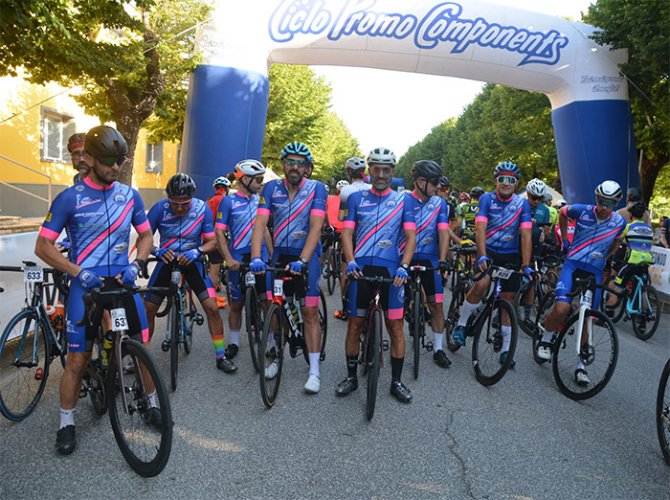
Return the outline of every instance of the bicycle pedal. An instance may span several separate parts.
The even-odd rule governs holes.
[[[388,351],[389,349],[389,343],[388,339],[384,339],[382,342],[382,350],[384,351]]]
[[[40,367],[36,369],[34,375],[35,380],[42,380],[44,376],[44,372],[43,368]]]
[[[428,342],[424,345],[425,349],[429,352],[432,352],[434,348],[434,346],[432,342]]]
[[[168,340],[163,340],[161,344],[161,350],[164,352],[168,352],[170,349],[171,348],[170,343]]]
[[[194,321],[197,325],[202,326],[204,323],[204,318],[201,313],[196,313],[194,320]]]

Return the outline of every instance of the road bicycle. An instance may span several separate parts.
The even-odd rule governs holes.
[[[607,315],[611,317],[612,322],[616,323],[623,318],[624,322],[630,320],[635,334],[638,338],[645,341],[650,339],[656,331],[660,323],[662,306],[657,290],[649,282],[648,272],[631,275],[622,289],[615,284],[616,275],[611,276],[605,281],[600,309]]]
[[[426,341],[425,326],[430,317],[421,283],[421,273],[426,272],[433,272],[437,269],[421,265],[412,265],[408,268],[410,276],[407,287],[405,311],[409,326],[410,335],[412,339],[413,365],[413,373],[414,379],[418,379],[421,347],[430,352],[434,349],[432,341]]]
[[[328,292],[329,295],[333,295],[337,280],[341,280],[341,273],[342,253],[339,235],[333,232],[329,236],[332,242],[329,246],[325,257],[322,275],[325,278]]]
[[[484,386],[492,385],[501,380],[512,364],[518,336],[518,322],[515,310],[511,303],[500,296],[503,281],[508,279],[517,272],[491,263],[486,270],[473,280],[478,281],[487,276],[491,276],[491,285],[488,293],[482,304],[468,319],[465,329],[467,337],[473,337],[472,356],[472,362],[477,381]],[[510,328],[510,343],[505,355],[503,349],[503,336],[502,331],[503,319],[507,315]],[[449,329],[446,336],[448,349],[454,353],[462,346],[453,339],[455,327]]]
[[[175,294],[175,285],[168,287],[129,288],[108,279],[102,288],[92,288],[83,297],[85,308],[83,318],[77,325],[92,328],[98,332],[95,342],[99,350],[96,356],[92,355],[88,362],[84,379],[86,393],[90,395],[95,411],[101,415],[108,411],[114,436],[121,453],[131,468],[141,476],[150,477],[156,476],[165,468],[170,456],[173,433],[173,421],[167,389],[153,358],[141,343],[130,338],[130,329],[125,308],[127,303],[134,304],[133,293],[149,293],[167,296]],[[112,325],[112,339],[106,339],[99,327],[104,309],[110,309]],[[154,410],[160,414],[159,424],[154,419]]]
[[[553,376],[560,391],[569,398],[576,400],[583,400],[593,397],[604,389],[614,372],[618,356],[618,340],[615,328],[611,320],[602,312],[592,308],[593,296],[597,288],[603,288],[602,284],[597,286],[593,274],[576,272],[573,278],[573,291],[567,294],[571,298],[579,297],[579,306],[567,317],[551,345],[552,354],[551,359]],[[537,349],[542,341],[544,328],[540,327],[533,341],[534,358],[540,365],[546,360],[536,357]],[[590,382],[586,384],[579,382],[577,378],[577,370],[584,370],[588,375]]]
[[[670,466],[670,375],[670,358],[666,363],[660,379],[657,396],[656,405],[656,424],[659,442],[664,459],[668,466]]]
[[[455,352],[460,346],[450,342],[452,330],[457,326],[460,315],[460,309],[464,301],[467,294],[472,287],[473,281],[473,262],[477,251],[475,247],[455,247],[449,250],[455,254],[450,262],[451,275],[449,288],[451,292],[451,298],[445,322],[445,327],[447,343],[447,347],[451,352]]]
[[[263,325],[263,331],[259,348],[260,379],[261,396],[265,405],[269,410],[274,405],[279,389],[284,359],[284,347],[288,343],[290,356],[294,358],[302,351],[305,361],[309,364],[308,353],[304,336],[304,325],[298,301],[295,296],[295,291],[287,296],[284,291],[284,284],[293,282],[296,276],[284,268],[274,267],[267,267],[265,271],[274,273],[273,292],[273,299],[266,313]],[[321,332],[320,361],[325,360],[325,348],[327,337],[327,314],[325,298],[321,290],[320,295],[318,316]],[[303,279],[307,283],[307,272],[303,270]]]
[[[34,262],[24,261],[22,267],[0,266],[0,271],[23,272],[26,296],[24,307],[9,320],[0,339],[0,413],[11,421],[22,421],[32,412],[40,399],[48,380],[50,363],[58,357],[65,368],[67,349],[66,331],[64,318],[59,318],[57,322],[52,322],[47,312],[47,307],[54,307],[61,298],[64,303],[68,293],[66,275],[56,270],[37,266]]]

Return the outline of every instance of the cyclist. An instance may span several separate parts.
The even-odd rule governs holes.
[[[553,227],[557,223],[558,217],[558,210],[552,206],[553,198],[552,194],[546,189],[542,200],[544,204],[548,209],[549,213],[549,221]]]
[[[345,346],[347,377],[335,387],[337,397],[347,395],[358,388],[357,373],[360,335],[364,327],[366,313],[370,300],[371,288],[368,282],[354,280],[362,275],[394,277],[392,285],[383,285],[382,306],[386,314],[386,326],[391,338],[391,361],[392,381],[390,392],[399,402],[408,403],[412,400],[411,392],[401,381],[405,350],[403,329],[404,285],[408,277],[408,268],[416,246],[415,199],[407,194],[391,190],[390,186],[396,164],[396,158],[393,152],[386,148],[374,148],[366,159],[372,182],[372,189],[352,194],[347,202],[342,241],[344,255],[348,263],[346,269],[347,275],[353,278],[349,283],[347,296],[349,316]],[[398,241],[404,231],[406,243],[401,259],[398,250]]]
[[[226,352],[226,357],[233,360],[239,349],[243,299],[240,287],[240,262],[250,262],[251,242],[251,232],[257,213],[259,198],[258,194],[262,188],[263,177],[267,169],[262,163],[254,159],[245,159],[236,164],[234,169],[238,188],[237,192],[222,199],[217,211],[215,230],[218,247],[227,264],[231,303],[228,318],[230,333],[230,339]],[[258,279],[256,283],[256,290],[265,310],[270,291],[268,273],[266,280]],[[272,249],[270,233],[266,230],[264,235],[261,256],[266,261],[269,255],[267,248]],[[227,239],[225,233],[230,234]]]
[[[152,233],[159,232],[160,244],[152,253],[160,260],[153,271],[149,281],[149,286],[169,286],[171,278],[171,264],[175,259],[180,266],[183,275],[200,302],[207,317],[208,327],[214,347],[216,367],[226,373],[233,373],[237,369],[232,362],[225,357],[223,324],[215,298],[214,288],[208,275],[204,271],[204,263],[197,260],[200,256],[213,250],[216,246],[212,214],[205,202],[194,197],[196,186],[191,177],[182,172],[170,177],[165,190],[168,198],[159,201],[149,210],[148,215]],[[150,339],[153,335],[155,317],[159,307],[163,300],[163,296],[148,294],[145,298],[145,306],[149,323]]]
[[[519,166],[510,161],[498,163],[494,170],[496,185],[495,191],[484,194],[479,200],[479,209],[476,219],[476,227],[477,265],[482,272],[486,270],[490,263],[500,266],[521,270],[527,277],[531,277],[533,271],[529,264],[532,256],[531,239],[531,230],[532,226],[530,205],[527,201],[514,193],[520,176]],[[475,282],[461,308],[458,324],[454,330],[453,339],[456,344],[465,345],[465,328],[470,315],[479,307],[482,298],[489,286],[491,278],[487,276]],[[513,303],[515,293],[519,286],[519,275],[514,275],[502,283],[501,297]],[[510,318],[504,315],[501,329],[503,344],[500,359],[502,363],[506,360],[511,338]]]
[[[86,178],[60,193],[51,206],[37,238],[34,254],[50,266],[71,276],[66,315],[67,320],[68,356],[60,384],[60,427],[57,433],[56,448],[60,454],[68,455],[76,448],[74,414],[80,391],[81,380],[91,353],[96,332],[91,328],[77,326],[84,313],[83,296],[90,287],[102,287],[105,280],[116,280],[127,285],[133,284],[151,250],[152,240],[150,227],[139,192],[117,181],[121,166],[125,161],[128,150],[126,141],[116,129],[108,126],[98,126],[89,130],[85,137],[84,148],[90,171]],[[126,310],[131,332],[137,332],[140,341],[149,339],[145,311],[139,296],[135,296],[134,301]],[[71,244],[69,261],[53,244],[63,228],[67,233]],[[131,224],[137,231],[137,259],[129,265],[128,254]],[[151,395],[152,408],[147,417],[148,422],[156,425],[160,424],[160,412],[156,407],[156,395],[154,390]]]
[[[447,176],[442,176],[439,181],[438,193],[437,194],[446,201],[448,201],[450,184],[448,179]]]
[[[324,258],[327,258],[326,250],[336,242],[341,240],[342,228],[342,222],[339,217],[339,213],[341,204],[341,190],[345,187],[351,185],[345,180],[341,180],[336,183],[337,194],[328,194],[327,203],[326,219],[324,223],[324,237],[322,241],[324,253]],[[340,287],[342,293],[344,288],[344,269],[342,268],[337,270],[333,269],[329,272],[336,272],[340,274]],[[342,319],[342,311],[335,310],[335,317]],[[328,272],[328,267],[324,267],[324,272]]]
[[[214,221],[216,219],[218,209],[222,199],[228,196],[229,191],[232,184],[230,180],[224,176],[219,176],[213,182],[213,186],[215,190],[215,194],[206,201],[212,213]],[[209,275],[212,282],[215,286],[218,293],[221,289],[220,278],[221,265],[223,262],[223,257],[218,248],[216,248],[212,251],[207,253],[209,264]],[[219,308],[225,308],[227,305],[227,300],[225,296],[220,296],[216,295],[215,298]]]
[[[280,158],[286,178],[268,182],[262,192],[252,233],[250,269],[256,273],[265,272],[266,264],[261,258],[261,245],[269,217],[274,218],[274,248],[271,262],[275,265],[282,265],[298,276],[294,281],[296,294],[300,300],[310,367],[309,376],[304,388],[307,394],[317,394],[320,388],[320,355],[321,335],[318,314],[321,246],[320,239],[327,201],[325,187],[322,183],[306,178],[306,172],[312,170],[313,158],[308,146],[298,142],[291,142],[283,148]],[[278,372],[278,367],[274,364],[269,366],[266,373],[270,378]],[[300,275],[307,269],[307,284]]]
[[[595,188],[595,205],[578,204],[566,206],[559,211],[559,224],[562,235],[563,249],[568,253],[560,274],[556,290],[556,299],[545,320],[543,337],[537,348],[538,358],[550,360],[554,334],[570,310],[570,298],[567,294],[572,290],[572,281],[575,273],[593,273],[596,284],[601,284],[606,259],[616,246],[626,225],[625,219],[613,210],[622,197],[622,192],[619,184],[611,180],[606,180]],[[575,372],[575,380],[580,385],[588,385],[590,382],[585,368],[579,359]],[[568,217],[577,220],[572,243],[568,243],[567,234]],[[597,309],[600,303],[601,289],[596,289],[593,298],[593,308]]]
[[[422,273],[421,279],[431,316],[430,323],[433,330],[434,360],[439,367],[447,368],[452,364],[443,350],[444,327],[443,296],[443,283],[442,276],[446,277],[448,266],[447,258],[449,246],[449,208],[446,201],[437,196],[439,180],[442,175],[442,167],[436,162],[429,160],[419,160],[412,166],[411,173],[414,183],[414,189],[410,194],[415,199],[416,247],[411,264],[435,268],[436,270]],[[404,241],[401,237],[400,251],[404,250]]]
[[[462,237],[474,241],[475,237],[475,220],[479,204],[479,199],[485,192],[483,188],[478,186],[471,189],[469,194],[470,198],[470,201],[461,204],[458,208],[459,212],[458,216],[461,221],[460,233]]]
[[[632,215],[631,210],[632,205],[640,202],[644,203],[642,195],[641,189],[637,187],[630,187],[627,192],[626,202],[626,206],[618,210],[617,213],[621,215],[625,218],[627,223],[631,223],[634,219]],[[651,219],[649,211],[648,211],[645,206],[645,210],[642,216],[641,220],[645,223],[651,225]]]
[[[71,156],[71,161],[74,168],[78,172],[74,177],[73,182],[75,183],[87,176],[90,170],[90,165],[87,163],[84,149],[85,133],[75,133],[69,137],[67,147],[68,151]]]

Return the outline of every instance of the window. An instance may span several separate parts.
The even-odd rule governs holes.
[[[68,138],[76,132],[76,125],[73,116],[60,113],[50,108],[42,107],[41,112],[41,161],[60,162],[65,163],[70,162],[70,156],[67,147]]]
[[[156,173],[154,174],[162,173],[163,167],[163,142],[156,144],[147,144],[146,149],[146,167],[145,171],[148,173]]]

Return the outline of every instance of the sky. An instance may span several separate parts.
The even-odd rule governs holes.
[[[451,117],[457,117],[481,90],[484,83],[456,78],[383,70],[348,67],[324,66],[311,66],[316,73],[325,77],[332,87],[331,109],[342,119],[358,142],[364,155],[374,147],[384,146],[392,149],[399,158],[410,146],[420,141],[436,126]],[[586,12],[591,0],[488,0],[493,2],[537,12],[580,20],[582,12]],[[382,115],[389,119],[377,119],[371,117]]]

